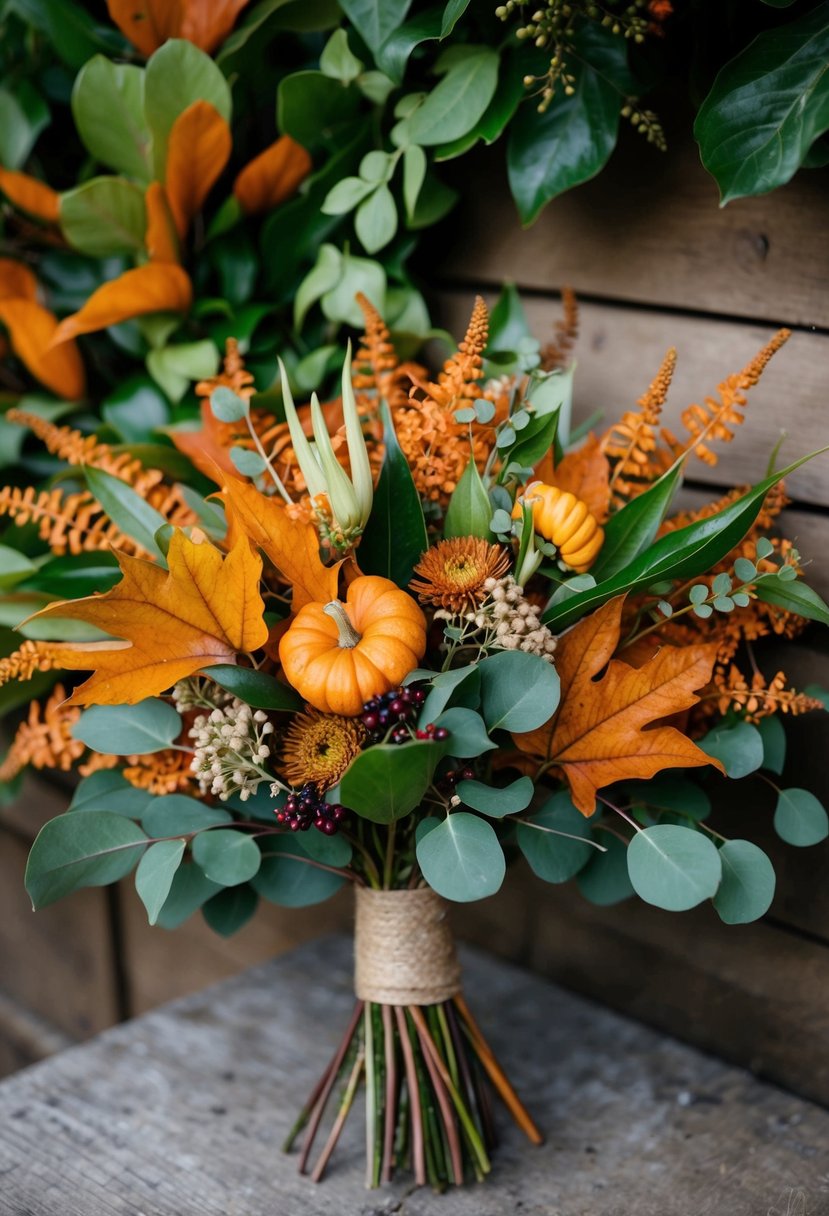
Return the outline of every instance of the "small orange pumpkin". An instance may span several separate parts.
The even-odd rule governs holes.
[[[532,505],[534,527],[536,532],[557,547],[559,559],[577,573],[585,573],[595,561],[604,541],[604,532],[584,502],[578,499],[571,493],[543,483],[536,483],[527,487],[524,497],[526,502]],[[512,517],[517,518],[523,513],[520,501],[515,504]]]
[[[310,705],[323,712],[349,716],[361,714],[365,701],[387,692],[416,667],[426,650],[426,621],[423,612],[413,599],[390,580],[379,576],[359,576],[349,585],[345,604],[336,599],[325,604],[313,602],[302,607],[279,642],[279,656],[286,678]]]

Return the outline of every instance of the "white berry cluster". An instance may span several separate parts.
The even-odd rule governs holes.
[[[550,662],[554,661],[556,638],[540,620],[541,608],[524,598],[524,591],[511,574],[498,579],[490,578],[483,584],[488,596],[476,610],[466,615],[466,619],[487,633],[486,647],[523,651],[534,654]]]
[[[197,778],[202,792],[217,795],[223,802],[235,794],[244,802],[253,795],[262,781],[272,782],[274,776],[262,767],[270,755],[270,748],[264,740],[274,729],[263,710],[254,710],[234,697],[226,704],[196,718],[189,733],[194,745],[194,754],[191,767]]]

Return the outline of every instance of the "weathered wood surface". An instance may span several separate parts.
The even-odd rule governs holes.
[[[581,329],[576,355],[578,362],[574,393],[574,413],[578,421],[602,410],[608,426],[634,405],[655,375],[667,350],[673,345],[678,351],[677,369],[663,416],[664,424],[681,436],[680,412],[715,391],[717,383],[744,367],[775,331],[773,326],[732,322],[606,304],[584,303],[581,309]],[[725,488],[762,479],[772,451],[784,430],[789,434],[780,457],[783,465],[828,443],[827,388],[829,381],[829,337],[797,331],[771,362],[760,383],[749,392],[745,421],[730,444],[717,444],[718,464],[712,468],[695,459],[688,465],[688,476],[701,483]],[[793,474],[788,483],[792,499],[811,506],[829,506],[829,455],[821,456]],[[468,321],[475,292],[475,286],[466,289],[448,288],[433,298],[433,312],[438,322],[460,338]],[[524,302],[530,326],[537,339],[546,342],[561,307],[553,298],[529,297]],[[497,291],[482,291],[489,304],[497,298]]]
[[[438,1196],[402,1182],[372,1193],[363,1188],[361,1119],[355,1118],[321,1187],[295,1174],[295,1158],[284,1158],[278,1147],[305,1092],[324,1062],[350,1005],[349,943],[331,938],[106,1033],[92,1043],[61,1054],[0,1084],[0,1213],[9,1216],[357,1216],[502,1216],[511,1211],[543,1216],[782,1216],[829,1213],[826,1146],[829,1141],[829,1113],[506,965],[475,955],[466,958],[467,993],[497,1051],[549,1137],[543,1149],[533,1149],[508,1125],[490,1182]]]
[[[829,170],[800,172],[789,185],[766,196],[738,200],[718,209],[716,184],[700,163],[697,145],[683,137],[669,135],[669,152],[662,156],[637,136],[623,129],[619,150],[605,170],[593,180],[553,201],[529,230],[522,230],[503,170],[503,148],[483,152],[472,167],[467,159],[446,170],[457,175],[461,202],[439,236],[446,246],[430,259],[431,273],[444,280],[496,284],[509,279],[525,287],[548,291],[568,282],[585,295],[769,321],[778,324],[829,327],[829,243],[824,239],[829,212]],[[691,127],[683,115],[675,125]]]

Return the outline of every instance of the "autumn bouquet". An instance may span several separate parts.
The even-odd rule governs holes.
[[[45,606],[22,626],[27,640],[0,664],[1,679],[46,682],[46,705],[35,700],[2,765],[7,781],[29,764],[77,769],[81,775],[69,811],[45,824],[32,849],[25,882],[36,908],[83,886],[115,882],[131,872],[151,922],[171,929],[199,909],[218,933],[234,932],[264,899],[296,909],[326,898],[348,882],[356,889],[355,1012],[287,1141],[302,1137],[300,1168],[320,1180],[363,1082],[369,1186],[405,1171],[437,1187],[487,1175],[495,1136],[490,1097],[493,1088],[533,1142],[541,1136],[489,1047],[466,1001],[444,902],[482,900],[500,889],[508,860],[523,858],[541,879],[557,884],[577,876],[584,896],[606,905],[636,894],[654,906],[681,911],[709,899],[724,922],[745,922],[764,914],[775,890],[772,863],[753,842],[727,838],[727,816],[711,827],[708,774],[780,773],[786,744],[780,716],[824,707],[821,695],[790,689],[782,673],[766,679],[754,651],[765,636],[794,637],[808,620],[829,621],[829,608],[803,581],[800,554],[777,530],[788,466],[715,502],[674,502],[688,460],[715,461],[714,445],[732,440],[751,387],[788,335],[781,330],[745,369],[682,414],[683,439],[659,425],[676,358],[672,350],[636,406],[600,434],[572,429],[574,300],[544,349],[522,329],[519,302],[507,292],[493,320],[513,346],[488,338],[488,309],[477,300],[465,339],[437,376],[398,359],[380,314],[361,296],[367,331],[353,360],[346,355],[339,397],[297,408],[284,366],[278,394],[258,395],[232,340],[222,373],[196,387],[204,406],[199,424],[171,433],[193,472],[188,485],[97,438],[18,411],[9,421],[30,428],[64,470],[52,487],[3,490],[0,508],[15,524],[36,530],[48,552],[15,583],[20,605],[38,595]],[[780,788],[774,826],[792,845],[812,844],[827,834],[827,814],[808,791]],[[52,686],[58,670],[92,672],[83,682]]]

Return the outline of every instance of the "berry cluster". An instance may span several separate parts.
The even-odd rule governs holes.
[[[376,743],[384,741],[388,733],[388,742],[400,744],[410,741],[413,736],[413,725],[426,698],[426,692],[422,689],[407,687],[398,687],[381,696],[374,697],[364,704],[361,720],[368,734],[368,743]],[[417,738],[435,738],[437,733],[433,728],[429,735],[417,731]],[[447,737],[445,732],[441,737]]]
[[[457,783],[463,780],[471,780],[475,778],[475,773],[473,768],[467,766],[462,769],[448,771],[436,782],[436,786],[442,793],[452,793]]]
[[[296,793],[291,793],[286,800],[285,807],[276,814],[277,822],[288,827],[293,832],[309,830],[312,826],[327,835],[332,835],[336,833],[347,815],[346,809],[338,804],[330,804],[323,800],[312,783],[307,783]]]

